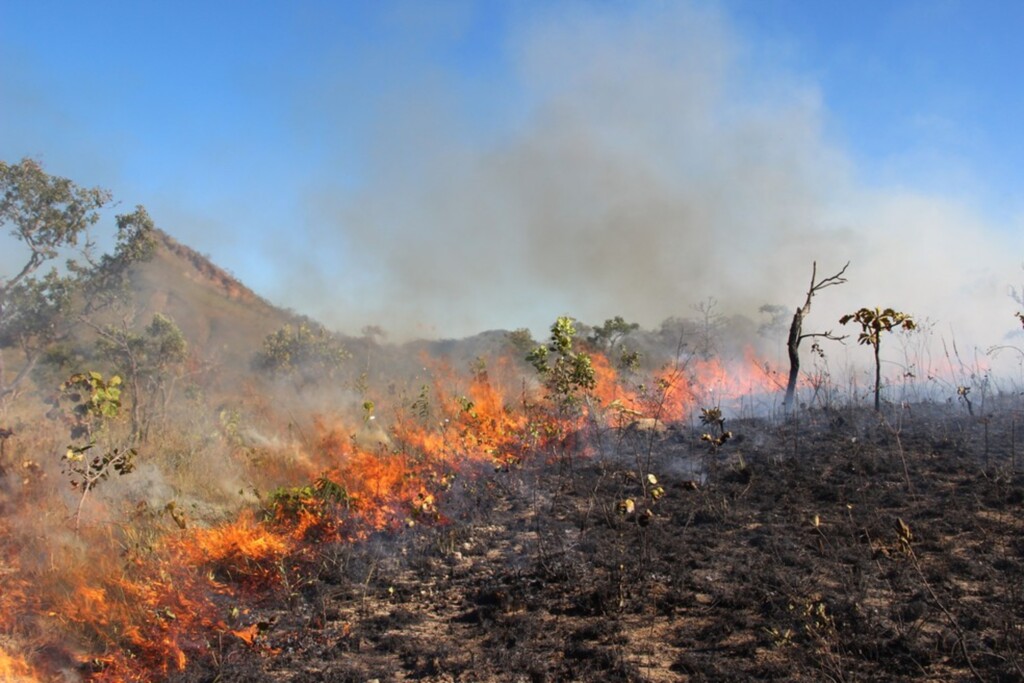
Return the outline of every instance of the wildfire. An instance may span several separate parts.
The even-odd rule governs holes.
[[[752,349],[747,349],[742,360],[729,362],[716,358],[690,358],[665,366],[650,377],[634,383],[632,388],[624,385],[621,378],[603,355],[595,354],[592,358],[597,384],[594,392],[604,410],[610,412],[611,426],[621,426],[641,417],[653,418],[667,422],[684,420],[701,406],[729,404],[748,396],[773,393],[781,388],[766,363],[758,358]]]
[[[565,443],[586,423],[621,428],[638,419],[683,420],[703,402],[718,402],[743,394],[777,388],[752,355],[738,365],[698,359],[665,368],[652,376],[624,381],[605,356],[592,355],[596,384],[575,415],[546,409],[540,391],[521,388],[514,394],[505,388],[517,386],[514,362],[502,359],[465,377],[440,364],[431,367],[432,380],[413,402],[363,416],[392,423],[386,434],[372,442],[353,437],[360,430],[358,421],[322,416],[315,423],[316,434],[300,457],[292,458],[294,484],[263,494],[260,507],[244,509],[235,519],[206,528],[182,523],[157,525],[153,540],[142,548],[128,548],[117,532],[83,528],[76,551],[55,556],[47,568],[22,569],[8,529],[1,529],[8,556],[1,567],[0,637],[45,640],[48,633],[59,633],[68,656],[78,661],[87,679],[95,681],[153,681],[186,667],[191,659],[209,657],[213,644],[227,638],[250,648],[259,644],[259,629],[243,618],[255,597],[270,594],[301,575],[323,542],[355,542],[376,531],[397,530],[416,523],[445,523],[444,502],[456,477],[471,477],[481,471],[516,467]],[[19,657],[0,639],[0,679],[22,682],[39,678],[33,664],[45,669],[48,663]],[[34,629],[17,628],[19,617],[31,614],[42,624]]]
[[[34,683],[38,680],[34,675],[31,667],[20,658],[10,656],[0,648],[0,680],[7,681],[11,683]]]

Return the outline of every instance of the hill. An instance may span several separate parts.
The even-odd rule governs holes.
[[[158,230],[155,235],[157,245],[152,259],[134,265],[131,275],[135,308],[139,313],[139,320],[147,320],[155,313],[164,313],[174,318],[196,354],[230,372],[246,372],[253,354],[267,335],[286,324],[296,324],[302,319],[295,313],[272,305],[226,271],[195,250],[179,242],[165,232]]]

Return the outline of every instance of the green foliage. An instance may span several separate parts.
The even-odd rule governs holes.
[[[71,438],[93,440],[95,434],[103,428],[108,422],[117,418],[121,407],[121,378],[115,374],[105,381],[100,372],[73,373],[61,386],[59,394],[55,402],[60,410],[59,414],[70,429]]]
[[[626,322],[622,316],[615,316],[614,318],[608,319],[601,326],[593,328],[591,333],[587,338],[587,342],[596,349],[606,354],[610,359],[615,361],[620,369],[628,371],[636,371],[639,367],[641,355],[638,351],[628,349],[622,342],[630,334],[639,329],[639,324]]]
[[[145,331],[150,348],[150,356],[161,365],[183,362],[187,358],[188,347],[186,339],[180,329],[171,317],[157,312],[153,317]]]
[[[507,332],[505,336],[508,343],[518,352],[524,355],[528,353],[535,346],[535,342],[529,329],[525,328],[519,328],[511,332]]]
[[[61,249],[78,245],[86,230],[99,220],[99,211],[113,199],[109,191],[98,188],[82,188],[68,179],[46,174],[38,162],[26,158],[16,165],[0,161],[0,221],[11,229],[11,233],[29,248],[30,254],[24,269],[30,273],[47,261],[57,257]]]
[[[267,512],[269,518],[295,518],[303,511],[319,515],[326,504],[347,506],[349,502],[349,495],[343,486],[324,476],[320,476],[311,485],[287,487],[279,487],[270,492],[267,498]]]
[[[157,375],[170,366],[184,362],[188,354],[188,344],[180,329],[172,318],[161,313],[156,313],[141,335],[124,325],[120,327],[112,325],[102,328],[96,345],[101,357],[105,357],[119,367],[130,367],[141,376]]]
[[[26,368],[30,369],[38,355],[56,335],[59,322],[67,314],[74,277],[53,269],[40,277],[36,272],[47,263],[54,260],[65,250],[77,247],[89,228],[99,220],[99,210],[111,200],[109,192],[97,188],[89,189],[79,187],[68,179],[47,175],[38,163],[29,158],[17,164],[0,163],[0,223],[28,251],[18,270],[0,279],[0,347],[17,346],[25,353]],[[0,395],[10,394],[28,372],[22,372],[10,382],[0,371]]]
[[[40,357],[37,365],[33,372],[33,380],[37,386],[58,386],[76,368],[85,366],[88,362],[81,348],[70,342],[57,342],[47,347]]]
[[[221,431],[228,443],[235,447],[242,447],[244,443],[242,431],[242,415],[240,410],[235,407],[226,407],[221,409],[218,415],[218,419]]]
[[[457,397],[457,402],[462,412],[472,419],[476,419],[478,416],[476,409],[475,402],[464,396]]]
[[[133,436],[145,436],[149,422],[159,408],[165,409],[171,398],[170,387],[173,383],[172,369],[184,363],[188,355],[188,344],[183,334],[171,317],[157,312],[141,334],[135,332],[124,320],[121,325],[93,326],[98,335],[96,346],[99,356],[108,360],[125,374],[130,393],[132,432]]]
[[[284,375],[298,378],[301,385],[314,383],[323,378],[332,378],[336,372],[350,356],[340,341],[323,327],[304,322],[295,327],[287,325],[264,338],[263,347],[254,360],[254,368],[275,375]]]
[[[640,366],[641,354],[637,351],[623,348],[619,356],[618,363],[620,369],[631,372],[636,372]]]
[[[489,380],[488,368],[486,359],[481,356],[477,356],[472,361],[469,368],[474,381],[482,383],[487,383]]]
[[[0,284],[0,307],[0,347],[15,347],[30,349],[56,337],[58,333],[57,326],[67,315],[71,308],[73,285],[72,279],[59,275],[55,270],[37,278],[26,278],[5,289]]]
[[[611,354],[619,342],[630,333],[639,329],[639,323],[627,323],[621,315],[613,318],[607,319],[602,326],[594,328],[587,341],[598,349]]]
[[[117,229],[116,244],[113,254],[104,254],[97,261],[89,256],[87,268],[73,263],[68,267],[78,274],[78,280],[85,299],[83,314],[89,316],[101,310],[124,302],[130,293],[129,268],[136,262],[150,260],[155,250],[155,241],[153,237],[155,225],[143,206],[137,206],[134,213],[116,216]]]
[[[102,209],[110,203],[112,196],[106,189],[81,187],[66,178],[48,175],[37,161],[25,159],[15,165],[0,161],[0,223],[24,249],[24,259],[14,272],[0,277],[0,348],[18,348],[24,358],[20,372],[12,379],[8,378],[0,355],[0,398],[11,395],[34,367],[38,359],[52,343],[66,337],[80,316],[87,315],[104,305],[111,291],[124,288],[128,265],[151,254],[153,225],[142,206],[130,215],[117,216],[117,245],[114,254],[95,258],[88,230],[99,221]],[[55,267],[44,273],[40,269],[64,255],[70,256],[60,271]]]
[[[573,347],[576,331],[573,318],[565,316],[558,317],[551,328],[551,335],[548,345],[537,346],[527,356],[527,360],[531,363],[542,378],[552,400],[562,407],[569,407],[578,404],[583,394],[595,387],[596,379],[590,356],[586,353],[574,351]]]
[[[133,471],[137,453],[135,449],[109,443],[109,439],[105,439],[105,445],[101,445],[100,438],[108,435],[109,426],[118,418],[121,407],[121,378],[115,375],[105,380],[102,374],[94,371],[74,374],[63,383],[55,403],[55,410],[69,428],[72,441],[62,458],[62,469],[72,488],[80,492],[79,502],[74,516],[76,532],[79,527],[83,506],[90,491],[113,473],[125,475]]]

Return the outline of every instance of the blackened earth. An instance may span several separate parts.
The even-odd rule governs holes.
[[[924,405],[873,411],[850,410],[805,412],[796,420],[742,420],[727,425],[738,437],[711,454],[698,426],[680,426],[663,433],[607,429],[588,435],[599,454],[589,458],[557,453],[543,463],[461,479],[446,499],[443,524],[422,524],[356,544],[327,546],[291,576],[285,590],[266,596],[236,624],[256,635],[250,642],[226,633],[204,644],[188,669],[170,679],[177,683],[251,681],[727,681],[1024,680],[1024,462],[1020,410],[1008,406],[976,418],[956,407]]]

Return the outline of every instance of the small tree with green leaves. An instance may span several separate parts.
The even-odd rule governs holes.
[[[156,313],[142,333],[136,332],[125,319],[120,325],[94,326],[98,336],[96,345],[100,355],[108,359],[125,374],[129,391],[129,411],[132,437],[145,440],[147,436],[149,425],[157,412],[165,410],[170,401],[174,382],[180,375],[175,375],[174,370],[184,363],[188,355],[188,344],[181,330],[170,316]]]
[[[97,188],[81,188],[70,180],[45,174],[39,162],[24,158],[20,163],[10,164],[0,161],[0,223],[26,249],[24,260],[15,271],[0,278],[0,348],[18,348],[23,355],[23,363],[14,378],[7,378],[3,355],[0,351],[0,398],[11,395],[29,374],[43,350],[59,332],[59,321],[70,308],[73,277],[53,269],[45,273],[38,272],[47,264],[54,262],[66,249],[78,249],[81,241],[86,241],[88,229],[99,220],[100,211],[111,199],[110,192]]]
[[[606,355],[609,360],[614,360],[620,369],[628,371],[636,371],[639,367],[641,355],[638,351],[629,349],[623,342],[628,335],[638,330],[640,326],[636,323],[629,323],[620,315],[606,320],[603,325],[593,328],[591,335],[587,339],[588,343]]]
[[[78,322],[104,305],[114,283],[125,283],[128,266],[152,253],[153,222],[141,206],[132,213],[117,216],[117,245],[114,253],[97,256],[89,231],[100,220],[102,210],[113,200],[110,192],[100,188],[83,188],[68,179],[47,174],[39,163],[29,158],[15,164],[0,161],[0,222],[18,244],[11,252],[23,251],[24,257],[11,273],[0,273],[0,402],[13,397],[46,351],[56,342],[68,337]],[[20,363],[13,377],[8,376],[3,349],[17,349]],[[52,266],[65,256],[63,268]]]
[[[505,333],[505,340],[508,345],[512,347],[515,351],[524,355],[528,354],[536,345],[531,332],[528,328],[520,328]]]
[[[135,449],[114,444],[110,431],[112,423],[118,418],[121,406],[121,378],[115,375],[106,380],[99,372],[75,373],[63,383],[55,400],[55,412],[69,428],[71,442],[62,458],[62,469],[72,487],[80,493],[74,517],[75,532],[79,530],[83,507],[90,492],[101,482],[109,478],[111,474],[125,475],[134,470]]]
[[[872,346],[874,354],[875,366],[874,405],[876,412],[880,410],[880,394],[881,376],[880,345],[882,332],[890,332],[894,329],[900,328],[908,331],[915,329],[916,325],[910,314],[899,312],[891,308],[881,309],[877,307],[872,309],[864,307],[853,313],[842,316],[839,322],[844,325],[851,321],[857,322],[862,328],[858,340],[859,344]]]
[[[562,410],[573,408],[579,405],[585,393],[595,387],[596,379],[590,356],[573,348],[576,331],[574,318],[566,316],[560,316],[551,327],[551,336],[548,344],[535,347],[527,356],[527,360],[531,363],[542,378],[547,389],[549,398]]]
[[[554,406],[559,419],[546,422],[544,427],[550,437],[554,437],[564,444],[564,418],[574,418],[581,415],[582,405],[588,392],[596,386],[596,378],[590,355],[574,349],[574,341],[577,333],[573,318],[561,315],[552,326],[549,344],[535,347],[526,358],[533,366],[541,378],[547,391],[547,398]],[[563,447],[561,452],[571,474],[573,470],[572,449]]]
[[[609,354],[613,353],[617,345],[629,334],[639,329],[639,323],[629,323],[620,315],[613,318],[605,320],[604,324],[593,329],[588,341],[596,348]]]
[[[350,356],[340,340],[321,326],[303,322],[296,326],[287,324],[264,339],[263,348],[254,359],[253,364],[256,369],[278,376],[290,376],[296,380],[300,388],[313,384],[324,378],[331,378]]]

